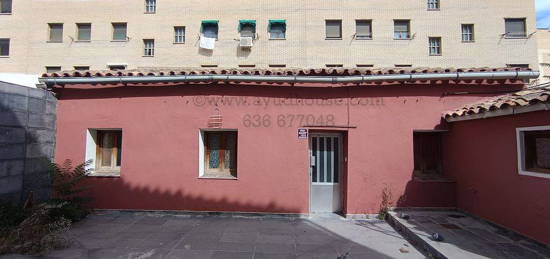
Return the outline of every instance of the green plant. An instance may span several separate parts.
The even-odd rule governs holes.
[[[386,184],[382,190],[381,200],[380,207],[378,215],[378,219],[383,220],[385,219],[389,211],[393,204],[393,199],[391,190]]]
[[[71,160],[65,160],[63,164],[51,163],[51,174],[53,193],[53,198],[47,203],[49,206],[49,213],[50,217],[57,219],[62,217],[70,220],[74,222],[81,220],[90,212],[84,205],[91,200],[89,197],[83,196],[83,192],[89,188],[83,185],[82,184],[82,180],[88,175],[90,171],[87,167],[91,164],[91,160],[82,163],[73,167]]]
[[[19,225],[28,215],[29,211],[20,206],[13,205],[8,203],[3,203],[5,204],[0,204],[0,236],[4,236],[15,227]]]

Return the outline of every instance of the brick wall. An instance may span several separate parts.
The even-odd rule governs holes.
[[[6,83],[0,81],[0,201],[23,202],[32,190],[35,200],[46,200],[50,194],[48,163],[52,159],[55,142],[56,99],[51,93],[41,89],[37,89]]]

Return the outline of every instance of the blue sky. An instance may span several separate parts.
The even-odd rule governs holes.
[[[537,27],[540,28],[550,28],[550,0],[536,0],[537,18]]]

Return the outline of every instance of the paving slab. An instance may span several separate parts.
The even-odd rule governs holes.
[[[436,258],[505,258],[516,259],[525,258],[536,259],[550,258],[550,248],[520,235],[496,226],[487,222],[456,211],[422,210],[404,210],[398,212],[394,211],[390,212],[390,222],[414,243],[419,249],[424,251],[428,256]],[[436,242],[432,236],[435,232],[443,238]]]
[[[79,223],[74,224],[67,236],[73,240],[71,247],[46,254],[45,258],[57,259],[64,258],[119,258],[123,259],[138,258],[197,258],[201,259],[224,258],[324,258],[336,259],[363,258],[426,258],[387,223],[379,220],[356,220],[346,219],[339,216],[316,216],[309,218],[286,218],[266,216],[261,217],[227,216],[182,215],[175,213],[158,213],[101,211],[94,213]],[[28,256],[7,255],[0,258],[32,258]]]

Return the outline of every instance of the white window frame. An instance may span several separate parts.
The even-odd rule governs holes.
[[[428,4],[427,9],[429,10],[433,10],[435,11],[440,10],[440,0],[427,0],[427,6]]]
[[[394,40],[410,40],[412,39],[411,26],[411,20],[405,19],[395,19],[394,22]],[[396,26],[398,22],[408,23],[407,24],[407,31],[398,31],[396,27]]]
[[[184,26],[174,26],[174,44],[183,44],[185,43],[185,39],[186,27]]]
[[[524,132],[529,131],[533,131],[550,130],[550,125],[546,126],[542,126],[528,127],[516,128],[517,147],[518,165],[518,171],[519,175],[524,175],[550,179],[550,174],[528,171],[525,168],[525,148],[524,141],[525,137]]]
[[[429,37],[429,55],[432,56],[441,56],[442,54],[442,38],[440,37]]]
[[[111,172],[95,172],[95,168],[96,166],[95,162],[97,158],[97,131],[119,131],[123,132],[121,128],[91,128],[86,130],[86,136],[85,157],[85,161],[93,160],[91,164],[87,165],[85,169],[90,170],[89,176],[110,177],[120,177],[120,171],[116,172],[115,171]],[[122,148],[121,147],[121,152],[124,152]]]
[[[155,53],[155,40],[153,39],[143,39],[143,47],[144,45],[143,52],[143,56],[146,57],[154,57]]]
[[[12,14],[13,10],[13,1],[11,0],[3,0],[1,1],[0,2],[0,14]],[[2,11],[3,8],[4,10],[4,3],[5,5],[8,1],[9,3],[9,11],[5,12]]]
[[[147,13],[151,14],[156,13],[156,0],[145,0],[145,13]]]
[[[473,24],[461,24],[461,34],[462,42],[468,43],[469,42],[474,42],[475,40],[475,25]],[[469,31],[465,30],[465,28],[469,28]]]
[[[230,129],[208,128],[205,129],[200,129],[198,136],[199,146],[198,150],[199,170],[199,178],[212,179],[218,179],[237,180],[239,174],[237,174],[237,177],[214,177],[206,176],[205,162],[205,133],[210,132],[237,132],[237,147],[239,146],[238,141],[239,143],[238,129]],[[236,157],[237,161],[239,156],[237,151]]]

